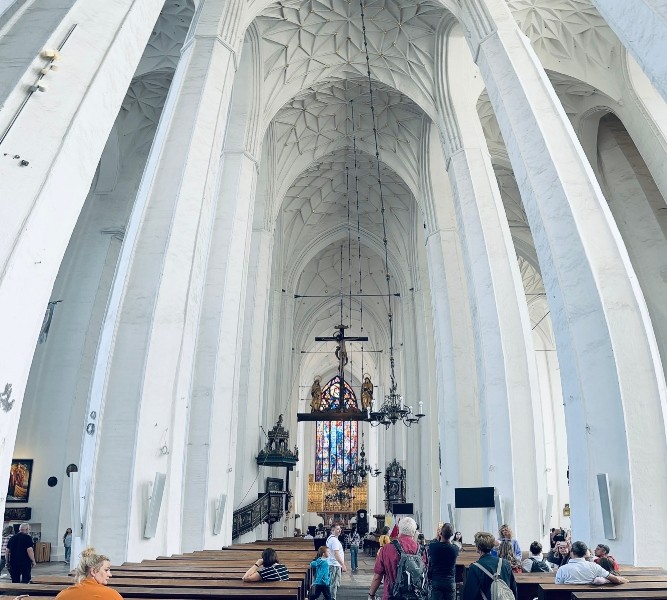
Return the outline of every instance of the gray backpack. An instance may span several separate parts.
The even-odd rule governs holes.
[[[422,600],[425,596],[426,573],[425,565],[420,554],[412,554],[405,552],[398,541],[393,540],[392,545],[400,555],[395,582],[389,596],[393,600]]]
[[[490,591],[491,593],[491,599],[488,599],[484,593],[480,591],[481,594],[484,600],[515,600],[515,597],[512,591],[505,581],[501,577],[501,572],[503,560],[499,558],[496,572],[493,574],[486,569],[477,562],[472,563],[488,576],[492,579]]]

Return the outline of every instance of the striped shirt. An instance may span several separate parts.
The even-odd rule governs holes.
[[[289,575],[287,567],[284,565],[279,563],[275,563],[269,567],[264,568],[258,571],[261,579],[268,582],[273,581],[284,581],[289,579]]]
[[[4,557],[6,553],[8,542],[11,537],[12,536],[3,536],[2,539],[2,543],[0,549],[0,557]]]

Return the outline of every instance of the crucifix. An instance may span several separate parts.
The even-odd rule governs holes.
[[[340,381],[339,396],[339,410],[345,410],[344,396],[345,390],[344,369],[348,362],[346,346],[346,342],[357,341],[363,342],[368,341],[368,337],[359,336],[355,337],[345,337],[345,330],[349,326],[341,324],[336,326],[337,332],[331,337],[316,337],[314,341],[323,341],[327,342],[334,341],[338,344],[335,351],[335,355],[338,361],[338,365]]]

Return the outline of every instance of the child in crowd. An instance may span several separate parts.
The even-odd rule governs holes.
[[[322,594],[325,600],[331,600],[331,595],[329,585],[330,581],[328,560],[329,556],[329,548],[326,546],[321,546],[318,550],[316,559],[310,563],[310,566],[316,569],[316,571],[311,593],[309,600],[316,600]]]

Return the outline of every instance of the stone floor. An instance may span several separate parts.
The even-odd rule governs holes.
[[[358,564],[358,570],[355,574],[351,572],[349,560],[349,553],[345,552],[345,558],[348,571],[342,574],[341,583],[337,593],[337,600],[359,600],[367,598],[370,585],[373,575],[373,569],[376,558],[363,554],[359,553]],[[382,592],[382,587],[378,592],[378,597],[380,597]]]

